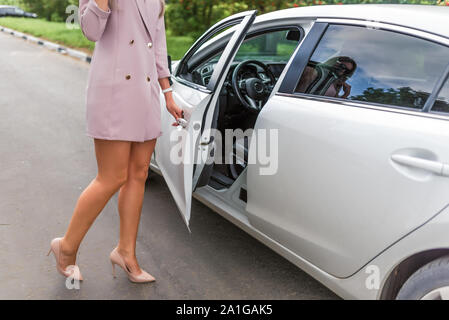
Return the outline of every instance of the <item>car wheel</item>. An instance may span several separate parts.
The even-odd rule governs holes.
[[[449,300],[449,256],[445,256],[435,260],[425,265],[412,274],[408,280],[404,284],[400,290],[396,298],[398,300]]]

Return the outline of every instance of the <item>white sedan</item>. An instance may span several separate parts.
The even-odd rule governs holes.
[[[188,227],[193,196],[301,268],[342,297],[352,299],[449,299],[449,31],[447,27],[448,7],[404,5],[336,5],[288,9],[257,16],[255,11],[248,11],[227,18],[214,25],[201,36],[181,60],[172,64],[174,99],[184,111],[184,121],[173,127],[171,116],[162,108],[163,135],[158,141],[151,168],[163,175]]]

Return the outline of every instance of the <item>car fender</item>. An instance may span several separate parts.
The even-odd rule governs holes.
[[[388,281],[394,279],[397,268],[402,262],[412,257],[423,253],[432,251],[445,252],[446,249],[449,254],[449,204],[425,223],[398,240],[383,251],[370,261],[356,273],[350,277],[342,280],[342,290],[337,290],[339,295],[348,299],[381,299]]]

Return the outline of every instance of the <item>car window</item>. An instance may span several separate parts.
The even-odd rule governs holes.
[[[234,25],[228,26],[215,32],[208,34],[206,39],[204,43],[197,48],[192,52],[190,57],[184,61],[186,67],[179,70],[178,76],[190,82],[203,85],[202,81],[198,76],[195,71],[197,69],[198,65],[202,63],[203,58],[208,47],[214,42],[214,38],[219,38],[225,34],[230,39],[235,31],[237,26],[238,25]],[[221,50],[217,57],[217,63],[220,58],[222,54],[223,50]],[[223,44],[226,46],[227,42]],[[213,70],[211,69],[211,75]]]
[[[292,29],[276,31],[272,31],[248,38],[243,42],[236,55],[234,61],[255,60],[259,60],[265,62],[287,62],[290,58],[297,46],[299,42],[301,34],[299,28],[292,28]],[[213,61],[218,61],[219,55],[210,60]]]
[[[245,60],[257,60],[268,64],[272,62],[271,69],[277,76],[282,72],[283,68],[290,58],[300,41],[301,36],[301,32],[299,28],[290,28],[292,27],[281,30],[270,30],[256,36],[247,36],[238,50],[234,59],[233,65]],[[198,66],[191,71],[191,81],[197,84],[203,85],[207,85],[214,68],[221,56],[222,49],[219,52],[212,56],[202,60]]]
[[[440,112],[449,113],[449,78],[448,80],[440,92],[437,99],[436,100],[433,107],[432,106],[432,111]]]
[[[191,60],[194,61],[201,58],[204,53],[203,51],[213,43],[216,39],[224,36],[228,39],[230,39],[238,26],[234,25],[223,29],[216,33],[212,34],[208,40],[203,45],[199,47],[193,55],[192,54]],[[222,55],[222,51],[220,51],[220,53],[216,56],[216,60],[218,61]],[[223,44],[226,46],[227,42]]]
[[[426,40],[395,32],[355,26],[330,25],[326,31],[314,52],[297,85],[295,91],[301,93],[396,106],[419,109],[423,108],[426,101],[434,87],[448,61],[449,53],[449,48]]]

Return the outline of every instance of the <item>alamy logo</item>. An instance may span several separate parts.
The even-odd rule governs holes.
[[[79,10],[78,6],[74,5],[70,5],[66,7],[66,14],[68,14],[68,16],[66,20],[66,28],[70,29],[71,30],[75,29],[79,29]]]
[[[380,288],[380,269],[378,266],[374,265],[370,265],[366,267],[365,271],[368,275],[365,281],[365,285],[368,290],[379,290]]]
[[[74,289],[79,290],[80,288],[80,272],[78,267],[76,266],[71,265],[66,268],[66,271],[68,268],[71,272],[71,275],[66,278],[65,285],[68,290],[72,290]]]
[[[279,136],[279,129],[248,129],[244,131],[240,129],[225,129],[224,136],[220,131],[213,129],[204,130],[204,132],[200,134],[201,122],[194,122],[191,130],[185,130],[181,127],[177,130],[173,130],[170,135],[170,140],[172,147],[170,153],[170,161],[174,164],[232,164],[257,165],[260,175],[273,175],[277,173],[279,162],[278,150]]]

